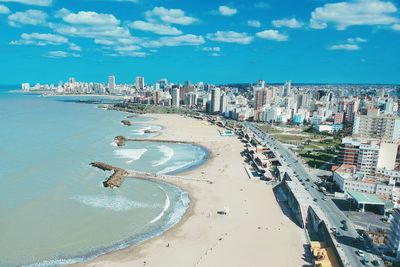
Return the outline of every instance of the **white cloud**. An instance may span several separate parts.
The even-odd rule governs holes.
[[[282,27],[295,28],[301,28],[304,24],[304,23],[299,21],[295,18],[290,18],[292,19],[288,19],[274,20],[272,22],[273,25],[278,28]]]
[[[81,47],[74,43],[69,43],[69,49],[73,51],[80,51],[82,50]]]
[[[145,57],[149,55],[150,54],[146,52],[134,51],[123,51],[121,52],[116,52],[107,54],[105,55],[116,57],[122,57],[120,56],[127,57]]]
[[[208,54],[211,56],[216,57],[220,56],[220,54],[221,48],[219,47],[203,47],[201,50],[206,52],[210,52]]]
[[[59,58],[76,57],[80,57],[80,55],[76,53],[71,53],[63,51],[50,51],[44,56],[51,58]]]
[[[20,40],[10,42],[11,45],[35,45],[39,46],[52,45],[60,45],[64,44],[68,42],[68,39],[64,37],[59,35],[51,34],[45,33],[47,34],[37,33],[30,33],[32,34],[23,33]]]
[[[354,37],[356,38],[348,38],[345,43],[333,45],[327,48],[330,50],[343,50],[352,51],[359,50],[360,48],[359,44],[367,42],[367,40],[363,38],[359,37]]]
[[[156,34],[163,35],[178,35],[182,34],[182,31],[181,31],[175,27],[170,26],[156,23],[141,21],[135,21],[128,25],[130,27],[138,30],[152,32]]]
[[[142,43],[142,46],[148,48],[156,48],[166,46],[192,46],[201,45],[205,43],[204,37],[191,34],[187,34],[185,35],[170,37],[162,37],[156,40],[152,40],[146,41]]]
[[[60,34],[77,37],[93,38],[97,39],[118,38],[132,38],[132,37],[128,29],[117,26],[91,26],[73,25],[75,26],[64,24],[54,24],[50,23],[49,25],[51,29]]]
[[[6,14],[10,13],[10,12],[9,8],[4,5],[0,5],[0,14]]]
[[[220,52],[221,50],[221,48],[219,47],[203,47],[202,50],[208,52]]]
[[[261,25],[260,21],[256,20],[250,20],[246,22],[248,23],[247,24],[248,26],[257,28],[261,27]]]
[[[394,26],[393,24],[391,28],[396,31],[400,31],[400,24],[394,24]]]
[[[105,46],[127,46],[132,45],[136,43],[138,43],[138,39],[131,37],[133,38],[112,38],[106,39],[108,38],[100,39],[96,39],[94,40],[95,44],[97,44]]]
[[[325,4],[324,6],[316,8],[311,14],[310,27],[316,29],[325,29],[330,24],[335,25],[338,30],[343,30],[350,26],[363,25],[390,25],[397,22],[398,20],[394,15],[397,11],[396,6],[392,3],[379,0],[354,0],[347,2],[342,2]]]
[[[278,41],[286,41],[288,40],[288,36],[279,32],[280,31],[274,30],[266,30],[256,33],[256,36],[260,38],[269,40]]]
[[[367,40],[363,38],[359,37],[355,37],[357,38],[349,38],[348,37],[347,42],[351,44],[358,43],[362,43],[367,42]]]
[[[340,44],[336,45],[333,45],[328,48],[328,49],[333,50],[338,50],[355,51],[360,49],[360,47],[356,44]]]
[[[207,34],[207,38],[213,41],[222,42],[232,43],[245,44],[249,44],[253,41],[253,37],[249,36],[247,33],[243,32],[242,33],[231,31],[218,31],[216,32]]]
[[[156,19],[158,19],[166,23],[184,25],[188,25],[192,24],[197,21],[197,19],[189,16],[186,16],[184,11],[180,9],[168,9],[164,7],[154,7],[151,11],[147,11],[145,12],[145,16],[149,21],[153,21]]]
[[[45,12],[38,10],[26,10],[28,11],[14,13],[8,16],[8,22],[10,26],[14,27],[18,27],[25,24],[32,25],[45,25],[48,16]]]
[[[52,0],[0,0],[0,2],[12,2],[24,4],[31,5],[44,6],[48,6],[52,5]]]
[[[75,25],[99,26],[115,26],[120,24],[119,20],[115,18],[115,16],[111,14],[107,14],[99,13],[91,11],[81,11],[77,13],[69,13],[67,9],[63,9],[58,12],[58,16],[62,17],[63,21],[70,24]]]
[[[238,13],[237,9],[226,6],[219,6],[219,10],[218,8],[219,13],[223,16],[230,16],[234,15]]]

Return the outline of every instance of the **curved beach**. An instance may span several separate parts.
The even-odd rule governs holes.
[[[89,262],[75,265],[77,266],[247,266],[251,261],[251,266],[301,266],[307,263],[303,260],[304,248],[304,233],[291,220],[284,215],[275,199],[271,186],[259,180],[249,180],[244,168],[244,161],[240,154],[244,146],[236,137],[223,137],[219,135],[217,126],[209,125],[202,121],[176,115],[164,114],[166,115],[151,115],[157,118],[153,122],[163,126],[163,131],[158,138],[166,140],[181,140],[187,142],[194,142],[209,149],[210,153],[209,161],[197,168],[179,175],[183,177],[171,178],[167,182],[177,185],[189,193],[190,205],[186,213],[180,222],[169,230],[159,236],[128,248],[101,256]],[[228,206],[231,212],[226,216],[218,215],[216,211]],[[211,184],[204,180],[212,180]],[[197,179],[183,179],[187,177]]]

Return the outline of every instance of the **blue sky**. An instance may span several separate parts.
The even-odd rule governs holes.
[[[248,82],[263,79],[271,83],[285,81],[319,83],[400,83],[400,7],[398,1],[380,0],[327,1],[321,0],[281,0],[259,1],[239,0],[233,1],[143,0],[0,0],[0,50],[1,84],[15,84],[23,82],[39,82],[54,83],[72,76],[82,81],[106,82],[108,75],[115,74],[118,83],[133,83],[135,76],[143,75],[148,83],[163,78],[177,82],[188,80],[215,83]]]

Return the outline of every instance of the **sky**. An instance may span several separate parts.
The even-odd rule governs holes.
[[[400,84],[400,2],[387,0],[357,0],[343,1],[311,0],[269,0],[261,1],[239,0],[232,1],[210,0],[5,0],[0,0],[0,84],[18,84],[24,82],[56,83],[74,77],[79,81],[107,82],[108,75],[115,75],[117,83],[133,83],[136,76],[144,76],[146,83],[153,83],[162,78],[172,82],[199,81],[219,84],[228,83],[252,82],[262,79],[269,83],[277,83],[291,80],[295,83],[375,83]]]

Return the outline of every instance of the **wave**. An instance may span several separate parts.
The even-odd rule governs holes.
[[[161,219],[164,214],[168,209],[170,205],[170,200],[168,195],[164,189],[160,186],[158,186],[164,193],[166,197],[164,204],[164,205],[163,209],[159,215],[149,222],[152,223],[150,224],[154,223],[160,219]]]
[[[145,135],[145,131],[148,130],[155,131],[159,131],[163,128],[161,126],[155,125],[140,125],[144,127],[138,129],[134,129],[130,132],[133,133],[135,135]]]
[[[71,197],[71,199],[90,207],[105,209],[116,211],[126,211],[134,209],[150,209],[159,207],[159,205],[140,202],[134,201],[129,199],[125,197],[119,196],[95,195],[80,195]]]
[[[35,263],[26,265],[24,266],[35,267],[45,267],[54,266],[69,265],[82,262],[88,261],[93,259],[101,255],[126,248],[131,244],[137,244],[144,241],[160,235],[167,230],[178,223],[181,219],[185,213],[189,205],[190,201],[189,197],[187,192],[181,191],[180,194],[179,201],[175,202],[172,206],[172,211],[168,215],[166,222],[160,226],[148,232],[143,233],[136,236],[128,237],[127,239],[117,242],[111,246],[100,247],[96,249],[93,249],[87,253],[70,257],[66,256],[60,256],[60,258],[50,259]],[[175,190],[181,190],[173,185],[172,187],[175,187]],[[164,203],[164,210],[167,205],[167,202]]]
[[[152,166],[154,167],[162,165],[168,162],[174,155],[174,150],[167,146],[163,145],[158,147],[160,152],[163,153],[164,157],[157,161],[157,160],[152,162]]]
[[[118,157],[127,159],[129,160],[125,162],[127,163],[131,163],[135,161],[140,159],[143,155],[143,154],[147,152],[147,149],[119,149],[121,150],[117,150],[114,152]]]
[[[164,174],[168,173],[173,172],[180,169],[184,169],[189,166],[193,164],[195,162],[193,161],[186,162],[179,161],[181,162],[176,162],[173,166],[167,167],[162,170],[156,173],[160,174]]]

